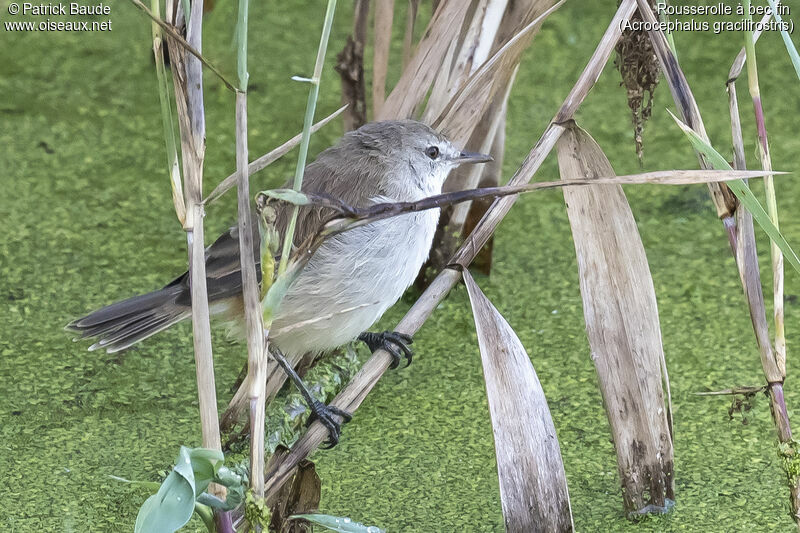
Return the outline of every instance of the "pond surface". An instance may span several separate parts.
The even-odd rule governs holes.
[[[90,353],[61,329],[70,319],[106,303],[158,287],[185,267],[185,240],[172,211],[147,19],[127,2],[112,4],[112,32],[1,32],[0,93],[0,185],[0,316],[0,453],[2,528],[8,531],[130,531],[147,491],[112,481],[108,475],[151,481],[170,467],[180,445],[200,445],[190,327],[184,323],[123,354]],[[477,281],[514,328],[530,354],[548,398],[564,456],[576,528],[583,531],[793,531],[767,400],[758,395],[747,413],[728,415],[729,397],[696,397],[696,392],[763,383],[756,346],[728,244],[704,187],[627,187],[655,280],[674,403],[677,505],[671,514],[631,524],[622,515],[614,454],[584,331],[574,251],[561,192],[541,192],[521,199],[498,231],[493,276]],[[459,287],[443,302],[415,339],[416,359],[410,368],[387,374],[354,417],[337,449],[314,456],[323,482],[323,511],[394,531],[503,531],[493,444],[474,327],[465,290]],[[250,49],[250,150],[256,157],[300,130],[307,89],[288,78],[311,71],[324,9],[321,2],[253,2]],[[616,2],[570,2],[547,22],[523,61],[509,105],[505,175],[511,175],[544,129],[585,64],[610,19]],[[680,58],[700,105],[710,137],[726,157],[731,157],[725,82],[730,64],[744,39],[740,34],[676,34]],[[758,45],[762,90],[775,169],[798,169],[800,88],[778,35],[766,35]],[[610,64],[576,119],[598,140],[619,174],[638,172],[625,94]],[[234,168],[233,97],[209,75],[206,84],[208,136],[207,191]],[[645,135],[645,169],[697,168],[696,158],[664,109],[673,107],[667,87],[659,87]],[[796,357],[800,327],[800,276],[787,269],[788,404],[795,423],[800,426]],[[233,75],[232,3],[225,3],[206,16],[206,49],[214,62]],[[340,86],[331,65],[351,26],[350,4],[340,3],[317,116],[338,108]],[[783,231],[796,250],[800,246],[800,184],[794,176],[777,178]],[[226,341],[219,327],[215,349],[220,405],[230,398],[229,387],[246,357],[244,346]],[[211,237],[234,221],[235,198],[231,195],[209,209],[205,227]],[[254,187],[276,186],[293,173],[293,154],[254,178]],[[755,131],[745,82],[739,87],[749,159],[755,165]],[[313,137],[313,154],[333,142],[341,132],[338,122]],[[414,300],[409,294],[381,323],[391,328]],[[764,281],[770,287],[767,242],[758,231]],[[554,158],[549,158],[535,179],[557,179]],[[402,14],[398,13],[392,62],[399,61]]]

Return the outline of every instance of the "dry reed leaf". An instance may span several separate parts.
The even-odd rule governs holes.
[[[437,117],[468,78],[487,58],[497,35],[498,27],[508,0],[476,0],[468,5],[467,12],[460,36],[451,43],[452,52],[450,61],[445,61],[439,75],[433,85],[422,121],[430,124]]]
[[[369,11],[369,0],[356,0],[354,10],[353,32],[348,38],[343,49],[337,56],[337,63],[334,68],[340,74],[342,90],[342,104],[347,106],[347,111],[343,117],[345,131],[355,130],[367,122],[366,90],[364,72],[364,53],[367,34],[367,26]]]
[[[318,512],[321,496],[321,480],[315,470],[315,466],[313,462],[306,460],[301,462],[291,482],[284,485],[278,495],[268,501],[271,509],[270,530],[285,533],[310,533],[312,529],[311,524],[304,520],[288,520],[293,515]],[[283,457],[287,450],[283,448],[275,453],[279,457]]]
[[[377,119],[381,114],[385,101],[385,89],[392,32],[392,27],[394,8],[394,0],[380,0],[375,3],[374,30],[374,46],[372,92],[373,104],[373,116]]]
[[[501,125],[505,125],[506,106],[517,70],[516,67],[507,82],[503,91],[496,94],[473,130],[469,140],[467,146],[482,153],[488,153],[492,152],[493,144]],[[481,176],[486,168],[485,164],[478,166],[461,166],[449,176],[444,187],[445,191],[470,189],[477,187]],[[454,207],[451,219],[451,226],[455,230],[461,230],[469,208],[469,203]],[[492,153],[493,157],[502,159],[502,154]]]
[[[439,72],[451,42],[456,38],[463,22],[466,10],[461,2],[443,2],[434,14],[413,57],[385,102],[375,113],[375,120],[410,118],[414,110],[427,94],[435,77]],[[373,99],[375,89],[373,86]]]
[[[511,533],[560,532],[574,532],[565,472],[554,425],[541,385],[526,350],[511,327],[478,287],[468,270],[463,270],[463,278],[468,290],[478,338],[494,437],[502,506],[506,531]]]
[[[615,444],[625,510],[630,514],[667,511],[674,501],[672,436],[665,408],[662,380],[667,381],[655,293],[644,249],[631,210],[619,184],[591,187],[564,187],[564,194],[576,251],[587,334]],[[613,175],[613,169],[601,149],[587,133],[571,122],[556,145],[562,180]]]
[[[495,94],[506,90],[524,52],[529,45],[538,28],[545,19],[563,4],[563,0],[557,3],[553,0],[533,0],[528,11],[529,18],[524,20],[525,24],[506,42],[486,61],[482,63],[458,89],[438,117],[432,122],[434,126],[456,142],[465,143],[469,140],[471,134],[484,112],[492,102]],[[515,23],[519,26],[520,21],[505,22],[509,25]]]
[[[435,118],[438,114],[442,110],[449,100],[448,90],[451,73],[458,49],[458,39],[453,39],[450,44],[446,53],[442,61],[442,64],[436,77],[433,82],[431,91],[426,103],[420,100],[418,107],[425,103],[425,111],[420,120],[425,123],[432,123],[431,115]]]
[[[408,64],[411,58],[413,38],[414,30],[419,9],[420,0],[409,0],[406,26],[403,44],[403,52],[402,69],[404,70]]]

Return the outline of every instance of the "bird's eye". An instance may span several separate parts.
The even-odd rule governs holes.
[[[429,146],[429,147],[425,149],[425,153],[429,158],[433,160],[437,159],[440,153],[439,148],[436,146]]]

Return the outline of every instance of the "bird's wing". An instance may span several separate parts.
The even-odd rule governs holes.
[[[240,295],[242,286],[240,264],[239,231],[237,225],[225,232],[206,248],[206,276],[209,302]],[[318,230],[325,219],[333,214],[331,210],[312,207],[300,207],[293,241],[295,246],[299,245]],[[322,164],[312,163],[306,167],[303,190],[320,194],[327,194],[336,178],[334,169]],[[284,203],[276,203],[277,216],[275,225],[282,242],[294,207]],[[254,229],[254,253],[258,267],[260,258],[257,214],[253,213],[251,224]],[[189,277],[187,272],[168,285],[182,284],[189,287]],[[190,305],[190,297],[187,290],[180,303]],[[260,282],[260,268],[257,268],[257,273]],[[287,183],[284,187],[291,187],[291,183]],[[276,260],[280,258],[278,253]]]

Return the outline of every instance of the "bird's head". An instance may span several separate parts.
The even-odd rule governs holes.
[[[351,149],[351,153],[358,154],[365,164],[370,160],[381,167],[380,178],[386,182],[381,185],[390,190],[417,189],[426,196],[440,193],[445,180],[452,169],[462,164],[487,162],[492,160],[491,156],[479,153],[463,151],[441,134],[421,122],[410,120],[389,120],[368,123],[356,130],[345,135],[342,145]]]

